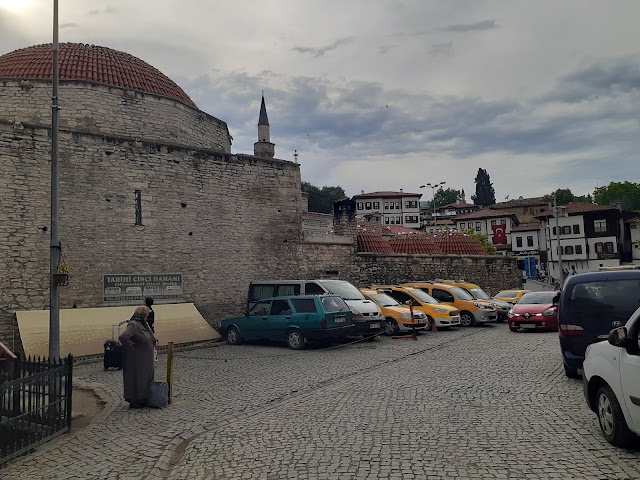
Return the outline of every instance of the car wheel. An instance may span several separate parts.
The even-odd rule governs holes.
[[[470,312],[464,311],[465,312],[461,312],[460,317],[461,325],[465,327],[469,327],[474,325],[475,321],[474,316]]]
[[[616,446],[620,447],[624,447],[634,440],[635,436],[629,429],[624,418],[620,405],[615,395],[609,386],[604,385],[600,387],[597,393],[597,413],[600,426],[603,435],[607,441]]]
[[[392,318],[388,318],[385,322],[385,334],[390,336],[393,335],[397,335],[399,331],[399,327],[397,322],[393,319]]]
[[[232,326],[232,327],[228,328],[226,332],[226,339],[229,345],[238,345],[242,343],[242,339],[241,338],[238,330],[236,327]]]
[[[509,327],[509,330],[512,332],[516,332],[520,329],[516,327]]]
[[[575,379],[580,378],[577,368],[570,367],[565,364],[563,364],[565,372],[565,375],[569,378],[573,378]]]
[[[431,331],[433,328],[433,324],[434,320],[432,317],[428,316],[427,317],[426,330],[427,330]]]
[[[289,331],[287,335],[287,343],[290,349],[299,350],[304,348],[306,342],[304,336],[300,330],[295,329]]]

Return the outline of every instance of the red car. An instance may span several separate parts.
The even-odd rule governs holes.
[[[554,300],[560,293],[556,291],[541,291],[527,293],[515,304],[508,314],[508,324],[511,331],[516,331],[521,328],[528,330],[557,330],[558,326],[558,309],[557,300],[554,306]]]

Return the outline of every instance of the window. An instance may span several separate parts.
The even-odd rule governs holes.
[[[305,294],[310,295],[321,295],[326,293],[324,289],[316,283],[314,282],[309,282],[305,284]],[[297,308],[296,306],[296,310],[298,310]],[[294,306],[295,308],[295,303]]]
[[[533,247],[534,245],[534,241],[533,236],[527,236],[527,246],[529,247]]]
[[[573,246],[566,246],[564,249],[564,253],[567,255],[572,255],[574,253],[574,249]]]
[[[135,225],[142,225],[142,220],[141,199],[141,190],[135,190]]]
[[[273,300],[271,307],[271,315],[291,315],[292,311],[289,304],[287,300]]]
[[[389,202],[384,202],[384,209],[387,210],[389,209]]]
[[[607,225],[606,220],[602,219],[603,220],[594,220],[594,231],[597,232],[606,232],[607,230]]]
[[[595,247],[596,253],[603,253],[603,243],[601,242],[597,242],[596,244],[595,242]]]
[[[534,214],[534,209],[532,208],[530,208],[529,211],[530,214]]]
[[[476,231],[481,231],[481,222],[476,222],[475,227]]]
[[[405,207],[408,208],[417,208],[417,201],[405,201]]]
[[[472,230],[473,228],[473,224],[474,223],[470,222],[468,224],[468,229]]]
[[[291,302],[297,314],[298,313],[317,313],[317,310],[315,302],[313,299],[291,299]]]
[[[573,233],[576,234],[580,234],[580,228],[579,224],[575,224],[574,226],[573,224]]]
[[[277,285],[276,290],[275,296],[281,296],[300,295],[300,284],[285,284],[283,285]]]
[[[496,220],[491,220],[491,225],[493,225],[491,226],[496,225],[497,221],[496,223]]]
[[[614,247],[613,242],[606,242],[604,245],[604,252],[607,253],[614,253]]]
[[[271,302],[267,301],[268,302],[259,302],[255,304],[249,313],[250,316],[255,316],[268,315],[270,310]]]
[[[431,294],[432,297],[441,302],[449,302],[453,303],[455,301],[453,295],[447,291],[439,289],[433,288]]]
[[[373,208],[377,210],[378,209],[380,208],[380,202],[373,202]]]
[[[576,245],[575,248],[575,253],[578,254],[582,254],[582,245]]]
[[[506,219],[502,219],[500,222],[501,222],[501,225],[506,225]]]
[[[389,209],[395,209],[395,205],[394,202],[389,202]]]
[[[402,218],[401,216],[397,216],[396,219],[396,223],[398,224],[402,224]]]
[[[631,223],[630,226],[631,229],[635,229],[637,228],[637,224],[635,223]]]
[[[523,243],[522,241],[522,237],[516,237],[516,246],[518,247],[522,247]]]
[[[365,207],[367,209],[371,209],[372,207],[372,203],[370,202],[366,202]]]
[[[397,201],[398,202],[395,202],[396,209],[400,209],[401,207],[401,202]]]
[[[418,221],[418,217],[416,216],[405,216],[405,223],[417,223]]]
[[[390,223],[393,225],[395,225],[396,221],[395,223],[395,218],[397,217],[390,217]]]
[[[363,204],[362,202],[358,202],[357,205],[357,209],[359,210],[363,210]]]
[[[565,226],[561,227],[561,233],[564,235],[571,234],[571,226]]]
[[[387,292],[384,293],[386,293],[390,296],[395,299],[401,304],[405,304],[410,300],[412,300],[412,303],[416,303],[409,295],[403,292],[397,291],[391,291]]]
[[[385,223],[387,226],[390,222],[390,218],[389,217],[385,217]]]
[[[552,231],[553,233],[553,235],[557,235],[557,232],[556,227],[553,227]]]

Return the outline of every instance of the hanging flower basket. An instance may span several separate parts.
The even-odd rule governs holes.
[[[57,274],[53,274],[53,279],[55,284],[59,286],[68,286],[69,276],[68,274],[61,274],[55,273]]]

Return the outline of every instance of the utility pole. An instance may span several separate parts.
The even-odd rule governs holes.
[[[51,157],[51,228],[50,251],[50,313],[49,336],[49,360],[60,358],[60,329],[59,306],[59,286],[53,278],[60,263],[60,244],[58,226],[59,217],[58,204],[58,117],[59,113],[58,98],[59,69],[58,60],[58,0],[53,0],[53,69],[52,106]]]
[[[553,194],[554,206],[554,212],[556,228],[557,245],[559,272],[560,279],[558,283],[562,287],[564,283],[564,278],[562,264],[562,249],[560,245],[560,231],[558,219],[559,213],[559,208],[557,204],[557,198],[556,193]]]

